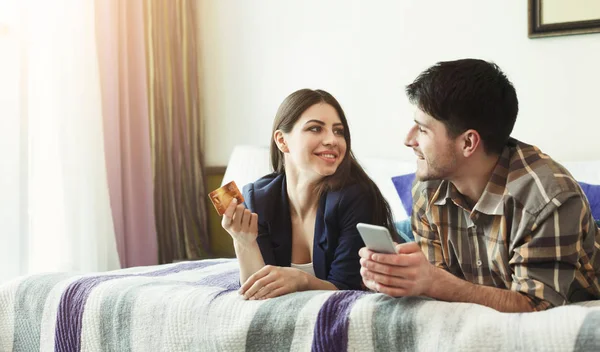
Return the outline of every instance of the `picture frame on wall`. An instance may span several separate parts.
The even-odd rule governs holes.
[[[600,0],[528,0],[528,34],[529,38],[594,33],[600,33]]]

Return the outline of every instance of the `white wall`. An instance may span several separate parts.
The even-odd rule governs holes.
[[[527,37],[527,1],[436,0],[369,1],[351,0],[201,0],[199,4],[204,98],[202,106],[206,124],[207,166],[225,165],[235,144],[268,144],[270,137],[272,120],[281,101],[290,93],[301,88],[320,88],[329,91],[340,101],[349,120],[354,150],[360,156],[398,157],[413,161],[414,155],[401,143],[411,124],[413,111],[404,94],[404,86],[409,83],[424,69],[438,61],[472,57],[495,61],[515,84],[520,102],[520,113],[512,136],[534,145],[559,160],[600,159],[600,34],[531,39]]]
[[[22,196],[26,183],[22,176],[25,166],[21,161],[26,152],[26,139],[21,133],[23,121],[13,117],[21,115],[20,96],[21,91],[20,72],[22,66],[20,62],[20,49],[17,37],[6,29],[4,33],[0,33],[0,198],[0,283],[17,276],[20,272],[19,265],[20,251],[25,249],[19,245],[25,241],[15,235],[23,232],[25,225],[21,216],[26,205],[26,198]],[[6,14],[15,15],[15,11],[6,4],[0,4],[0,28],[3,23],[13,24],[8,21],[12,17],[6,16]]]

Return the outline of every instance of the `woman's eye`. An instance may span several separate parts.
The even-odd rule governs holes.
[[[312,132],[319,132],[321,131],[321,127],[319,126],[311,126],[313,127],[309,127],[308,130]]]
[[[334,132],[335,134],[340,136],[344,136],[344,130],[342,129],[338,129],[334,130]]]
[[[421,127],[419,126],[418,128],[419,132],[424,133],[425,133],[425,130]]]

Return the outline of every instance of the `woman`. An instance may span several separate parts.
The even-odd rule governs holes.
[[[346,118],[341,107],[334,97],[325,91],[304,89],[295,92],[286,98],[279,108],[274,122],[270,152],[274,172],[243,188],[245,204],[231,203],[223,216],[222,227],[233,237],[235,252],[240,264],[240,292],[247,299],[264,299],[304,290],[362,289],[358,251],[364,245],[355,226],[360,222],[384,225],[396,236],[390,209],[388,204],[375,184],[360,166],[351,151],[351,140]]]

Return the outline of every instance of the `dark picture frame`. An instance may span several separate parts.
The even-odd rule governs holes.
[[[596,18],[589,20],[573,21],[543,24],[542,9],[544,5],[544,0],[528,0],[528,34],[529,38],[535,38],[553,36],[595,33],[600,33],[600,15]]]

